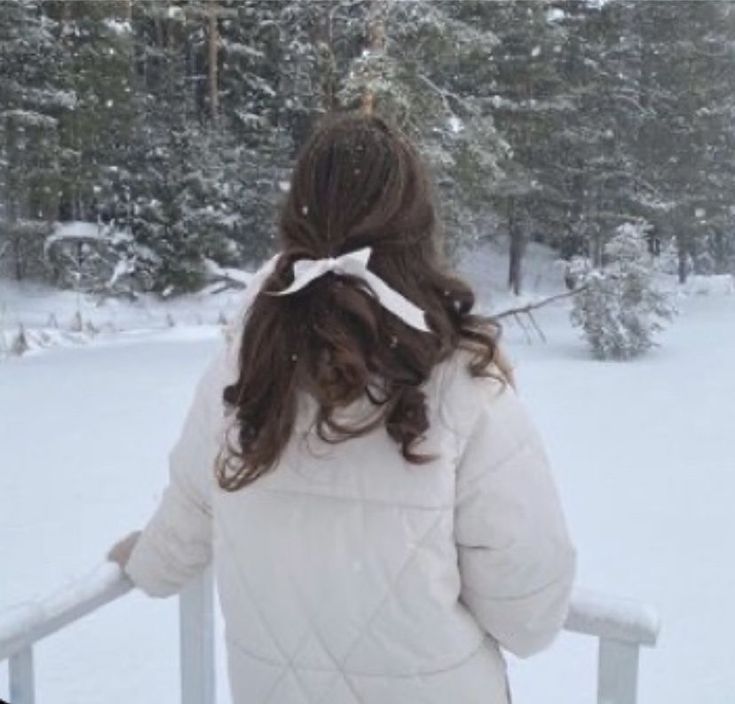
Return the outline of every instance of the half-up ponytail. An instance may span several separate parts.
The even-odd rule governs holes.
[[[471,373],[487,375],[496,350],[497,327],[489,319],[471,314],[475,296],[467,284],[441,268],[435,245],[436,224],[429,178],[413,145],[401,132],[375,116],[348,115],[331,118],[314,133],[299,155],[280,223],[282,254],[250,307],[240,342],[237,381],[224,389],[224,402],[233,410],[236,438],[227,443],[216,466],[220,487],[235,492],[274,468],[295,427],[298,393],[308,393],[318,402],[314,425],[317,435],[326,442],[342,442],[384,426],[406,460],[418,464],[433,459],[417,448],[430,425],[423,386],[435,365],[461,346],[475,351]],[[423,310],[432,334],[415,329],[380,305],[359,277],[330,271],[288,296],[271,296],[291,285],[295,261],[338,256],[367,246],[371,247],[370,270],[397,292]],[[335,410],[367,397],[376,411],[360,425],[344,425],[335,418]]]

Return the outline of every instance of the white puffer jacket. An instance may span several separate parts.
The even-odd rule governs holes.
[[[465,368],[470,355],[461,351],[435,368],[425,387],[431,425],[421,449],[441,456],[427,465],[407,464],[383,428],[343,443],[328,446],[307,430],[314,401],[302,396],[298,427],[275,470],[238,492],[219,490],[211,467],[225,428],[221,390],[237,377],[237,328],[233,344],[218,353],[199,383],[180,437],[170,455],[170,483],[131,555],[125,570],[137,586],[154,597],[174,594],[213,559],[219,595],[225,621],[231,687],[234,704],[448,704],[507,704],[509,699],[502,648],[524,657],[546,647],[560,630],[567,612],[576,558],[541,441],[516,393],[492,378],[473,378]],[[273,259],[261,269],[247,292],[245,308],[272,266]],[[370,405],[360,402],[342,411],[345,418],[360,418]]]

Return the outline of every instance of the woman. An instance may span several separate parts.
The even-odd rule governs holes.
[[[180,437],[170,455],[171,480],[160,505],[142,533],[120,543],[111,553],[138,587],[154,597],[172,595],[213,560],[225,623],[232,696],[236,704],[317,702],[508,704],[506,669],[501,647],[523,658],[547,646],[563,626],[575,569],[575,556],[541,440],[505,375],[492,322],[473,313],[472,289],[442,267],[435,248],[436,218],[427,174],[413,145],[399,130],[375,116],[344,115],[324,122],[300,152],[280,219],[281,252],[260,269],[249,287],[240,321],[200,381]]]

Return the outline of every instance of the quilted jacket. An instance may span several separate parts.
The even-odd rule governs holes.
[[[429,465],[407,464],[383,428],[339,444],[326,445],[308,428],[315,403],[306,393],[301,397],[297,426],[275,469],[237,493],[219,489],[212,473],[213,460],[228,426],[220,395],[224,385],[236,379],[237,327],[201,377],[178,440],[170,453],[170,480],[157,509],[145,527],[125,569],[135,584],[149,595],[162,597],[174,594],[212,562],[224,621],[232,699],[235,704],[509,704],[504,649],[524,658],[548,646],[560,629],[566,616],[575,568],[575,554],[539,434],[513,389],[492,378],[474,378],[467,371],[468,352],[459,351],[436,367],[425,386],[431,426],[420,449],[439,454]],[[272,259],[257,273],[246,295],[245,310],[273,263]],[[361,418],[371,408],[360,400],[340,412],[345,419]]]

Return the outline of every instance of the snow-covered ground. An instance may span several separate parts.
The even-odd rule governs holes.
[[[518,365],[520,388],[545,436],[579,552],[579,582],[586,587],[643,600],[658,607],[664,623],[658,648],[642,652],[639,700],[644,704],[727,704],[735,700],[732,639],[735,632],[735,519],[732,508],[735,486],[732,432],[735,391],[735,295],[721,294],[681,299],[682,314],[662,338],[663,347],[632,363],[604,363],[590,359],[584,344],[569,325],[564,301],[538,314],[548,343],[530,342],[522,330],[509,322],[505,335]],[[93,568],[114,540],[143,522],[155,506],[166,478],[166,457],[181,424],[195,383],[220,333],[215,325],[195,325],[197,310],[218,315],[221,303],[181,304],[181,318],[191,325],[112,335],[87,345],[49,350],[0,362],[0,565],[0,609],[34,596],[42,596]],[[156,601],[133,593],[40,644],[37,649],[38,700],[72,704],[133,701],[159,704],[178,701],[177,601]],[[549,652],[530,660],[510,662],[515,704],[582,704],[594,701],[595,643],[590,639],[565,634]],[[503,264],[477,255],[467,267],[484,300],[495,293]],[[558,288],[560,275],[540,250],[528,282],[531,296]],[[38,317],[48,315],[47,305],[36,300]],[[1,673],[0,696],[7,698],[7,683]]]
[[[142,294],[135,300],[80,294],[70,290],[62,291],[40,283],[8,280],[0,277],[0,358],[7,356],[22,327],[31,351],[68,346],[85,346],[117,340],[153,330],[162,331],[172,327],[207,327],[230,319],[237,314],[241,292],[235,288],[223,289],[221,284],[213,283],[200,292],[163,299],[151,294]],[[503,308],[505,303],[519,305],[519,299],[509,300],[503,284],[505,273],[505,254],[492,246],[484,246],[463,256],[466,271],[476,284],[478,300]],[[525,286],[528,300],[556,291],[562,286],[561,269],[554,261],[554,254],[545,247],[531,244],[525,261],[529,272]],[[250,275],[244,271],[227,270],[233,278],[245,284]]]
[[[118,298],[104,298],[76,293],[70,290],[60,291],[46,285],[30,282],[15,282],[0,278],[0,359],[8,353],[22,326],[32,351],[65,346],[86,346],[139,334],[153,330],[165,330],[172,327],[207,327],[232,318],[237,311],[242,292],[233,288],[218,291],[221,287],[217,283],[200,292],[162,300],[151,294],[142,294],[136,302]]]

